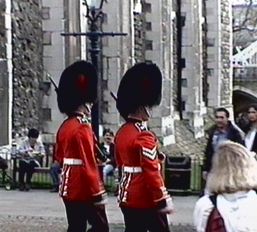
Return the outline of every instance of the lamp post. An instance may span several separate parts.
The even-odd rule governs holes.
[[[99,28],[99,20],[102,20],[103,14],[102,10],[103,2],[106,0],[84,0],[84,4],[85,4],[87,8],[87,12],[86,17],[88,19],[89,25],[89,32],[81,33],[61,33],[62,36],[86,36],[89,38],[90,42],[90,48],[89,50],[92,64],[93,64],[96,70],[98,75],[97,82],[97,93],[98,101],[100,100],[101,94],[101,80],[98,78],[100,77],[99,73],[98,62],[100,50],[99,44],[99,40],[101,37],[108,36],[124,36],[128,34],[126,33],[104,32],[100,31]],[[100,106],[99,102],[96,102],[93,107],[92,110],[92,126],[95,134],[98,139],[99,137],[99,120]]]

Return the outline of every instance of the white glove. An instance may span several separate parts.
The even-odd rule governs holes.
[[[97,206],[99,205],[103,205],[107,204],[108,201],[107,194],[103,194],[102,198],[104,199],[100,200],[102,201],[96,202],[93,204]]]
[[[170,214],[174,212],[174,205],[172,199],[173,198],[170,198],[166,199],[166,207],[163,208],[158,211],[161,213],[166,214]]]

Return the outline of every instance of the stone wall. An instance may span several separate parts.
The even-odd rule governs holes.
[[[5,59],[6,57],[6,50],[5,46],[6,42],[5,31],[5,1],[1,1],[0,4],[0,57],[1,59]]]
[[[232,24],[231,15],[231,4],[229,0],[225,0],[221,1],[221,39],[222,37],[221,46],[221,60],[222,64],[221,71],[222,69],[221,90],[221,105],[226,106],[231,104],[232,91],[231,86],[232,76],[231,55],[232,44],[231,33],[231,28]]]
[[[173,92],[173,103],[175,110],[179,110],[178,105],[178,37],[177,18],[176,16],[172,23],[173,31]],[[173,6],[172,5],[173,11],[177,13],[178,9],[177,4],[177,0],[173,0],[172,2]]]
[[[145,42],[144,44],[145,38],[145,25],[144,14],[135,13],[134,11],[134,25],[135,49],[134,53],[135,61],[136,63],[145,61]]]
[[[5,24],[6,20],[5,18],[6,8],[5,2],[1,1],[0,4],[0,110],[0,123],[1,127],[0,140],[0,146],[8,144],[8,108],[8,99],[9,101],[8,94],[8,79],[7,64],[6,60],[7,56],[6,46],[7,42],[6,33],[6,28]]]
[[[42,61],[43,57],[42,50],[43,43],[41,13],[41,6],[39,0],[14,0],[12,3],[12,16],[13,14],[12,22],[13,32],[12,36],[13,40],[13,131],[20,134],[24,132],[26,128],[35,127],[41,129],[40,116],[41,110],[40,112],[42,94],[39,87],[43,77],[43,63]]]
[[[202,25],[202,52],[202,58],[203,64],[202,62],[203,67],[203,71],[202,76],[203,77],[202,82],[203,89],[202,92],[203,96],[202,97],[203,101],[205,104],[205,106],[208,106],[208,93],[209,89],[208,80],[208,57],[207,44],[207,40],[208,24],[208,20],[206,8],[206,1],[204,0],[202,0],[202,16],[204,19],[204,21]]]

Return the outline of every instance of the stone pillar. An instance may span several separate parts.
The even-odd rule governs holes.
[[[232,104],[233,82],[233,70],[232,59],[233,53],[232,55],[233,44],[232,21],[232,2],[228,0],[222,1],[221,2],[221,36],[222,40],[221,41],[221,45],[222,69],[221,92],[221,105],[225,107],[231,111],[231,117],[233,114],[232,115],[233,108]]]
[[[212,107],[216,107],[220,106],[220,102],[221,90],[220,88],[221,84],[221,73],[222,69],[221,64],[221,11],[221,0],[215,1],[206,1],[206,5],[207,21],[208,28],[211,28],[211,30],[208,30],[207,36],[208,66],[208,81],[209,85],[208,102],[208,106]]]
[[[0,68],[0,121],[1,129],[0,138],[0,145],[7,145],[11,143],[12,116],[12,46],[11,23],[11,0],[4,0],[6,1],[1,1],[0,6],[0,13],[1,11],[0,20]]]
[[[151,30],[146,30],[146,59],[155,63],[159,66],[162,71],[164,77],[163,84],[163,99],[160,107],[153,110],[153,116],[149,124],[150,129],[153,130],[160,139],[163,145],[166,146],[175,142],[174,133],[174,120],[173,115],[174,115],[172,90],[173,86],[173,80],[172,82],[173,72],[173,62],[172,58],[173,50],[172,25],[173,14],[172,9],[172,0],[146,0],[144,5],[145,11],[146,23],[151,23]]]
[[[222,1],[218,0],[216,1],[206,1],[207,13],[207,23],[209,29],[207,33],[208,57],[208,73],[209,87],[208,102],[208,106],[216,108],[221,106],[225,107],[232,112],[232,67],[231,63],[232,59],[232,10],[231,1],[227,0]]]
[[[185,103],[185,107],[183,115],[185,119],[189,119],[190,124],[194,132],[195,139],[204,136],[203,119],[203,115],[205,112],[205,107],[202,99],[203,93],[202,83],[203,73],[203,62],[202,55],[203,51],[202,38],[203,34],[202,33],[202,4],[201,0],[191,0],[182,3],[181,8],[181,12],[184,12],[185,22],[184,26],[182,29],[183,38],[182,43],[182,56],[185,61],[185,66],[182,72],[182,98]]]
[[[126,70],[131,66],[134,61],[134,29],[133,24],[134,20],[133,11],[133,0],[114,0],[104,4],[103,9],[104,14],[105,12],[105,20],[103,24],[103,31],[108,32],[112,31],[115,32],[124,32],[129,34],[127,36],[117,37],[106,37],[102,39],[103,51],[103,81],[102,79],[103,87],[103,95],[102,118],[102,127],[107,127],[112,129],[116,131],[122,122],[122,120],[116,108],[116,104],[115,100],[111,97],[110,92],[111,91],[116,95],[118,88],[120,80]]]
[[[60,76],[66,65],[65,53],[65,44],[69,39],[64,37],[60,35],[61,32],[65,32],[65,25],[67,24],[67,20],[64,16],[65,6],[64,1],[60,0],[43,0],[42,3],[43,28],[44,42],[43,52],[44,72],[45,70],[44,81],[47,83],[51,83],[47,76],[48,74],[58,86]],[[45,139],[52,142],[55,140],[54,136],[59,126],[63,120],[65,116],[61,114],[58,109],[57,102],[57,97],[56,92],[52,83],[49,90],[44,93],[42,107],[44,112],[44,118],[43,120]]]

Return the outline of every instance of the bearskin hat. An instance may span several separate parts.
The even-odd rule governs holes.
[[[124,119],[127,119],[127,117],[130,113],[134,113],[140,106],[145,106],[152,107],[160,104],[162,93],[162,75],[160,70],[156,64],[138,63],[132,67],[126,72],[121,81],[118,89],[116,106],[119,112]]]
[[[66,68],[61,75],[57,92],[57,99],[58,105],[60,112],[65,113],[68,115],[73,112],[81,105],[85,103],[92,103],[96,100],[97,96],[97,73],[94,67],[91,63],[84,61],[77,61],[71,65]]]

